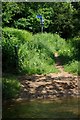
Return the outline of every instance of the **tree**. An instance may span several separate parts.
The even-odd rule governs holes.
[[[32,2],[24,3],[26,2],[21,3],[13,2],[7,2],[2,4],[3,8],[3,27],[6,26],[18,28],[20,29],[24,29],[30,31],[34,33],[40,32],[40,20],[36,18],[36,15],[41,14],[43,16],[44,20],[44,31],[46,32],[50,32],[54,33],[56,32],[62,36],[62,37],[67,38],[74,36],[74,32],[76,34],[74,30],[77,29],[77,30],[79,29],[78,24],[79,20],[78,15],[80,14],[79,9],[79,5],[76,6],[78,6],[77,10],[77,14],[74,6],[73,8],[73,4],[65,2],[52,2],[48,3],[40,2]],[[77,16],[77,18],[78,22],[74,22],[77,20],[73,18],[75,17],[73,16]],[[74,4],[76,4],[75,2]]]

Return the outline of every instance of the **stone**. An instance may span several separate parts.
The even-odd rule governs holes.
[[[25,88],[24,91],[25,92],[29,91]]]
[[[23,89],[25,86],[21,84],[22,85],[20,85]]]

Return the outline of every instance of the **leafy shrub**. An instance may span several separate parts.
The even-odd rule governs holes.
[[[23,44],[29,40],[31,39],[32,35],[28,32],[23,30],[23,31],[17,29],[11,28],[4,28],[3,31],[2,45],[2,49],[3,55],[2,53],[3,63],[3,71],[5,71],[5,70],[9,72],[17,72],[19,68],[17,67],[19,67],[18,60],[18,49],[19,49],[21,44]]]
[[[52,45],[53,39],[54,38],[52,34],[49,34],[45,33],[43,34],[38,34],[33,36],[32,40],[27,43],[26,43],[20,47],[19,52],[19,59],[20,65],[22,70],[30,74],[36,73],[40,74],[45,73],[56,72],[58,71],[55,67],[54,54],[53,56],[54,48],[55,50],[53,43]]]
[[[11,99],[17,97],[19,93],[20,88],[20,84],[18,80],[17,82],[17,79],[14,77],[4,77],[2,78],[3,84],[2,88],[3,92],[2,95],[3,93],[3,100],[6,99]]]
[[[24,30],[17,29],[13,28],[6,27],[2,29],[4,30],[2,32],[4,33],[2,33],[5,38],[10,39],[12,37],[16,37],[18,40],[18,44],[21,45],[19,44],[24,43],[28,41],[32,38],[32,34],[31,33]]]
[[[73,48],[74,46],[74,57],[79,60],[80,60],[80,37],[74,37],[74,38],[70,40],[70,42],[72,46]]]
[[[59,55],[61,60],[62,60],[62,64],[64,65],[65,71],[72,72],[70,73],[80,74],[80,71],[78,66],[79,64],[78,63],[79,57],[80,59],[79,53],[80,55],[79,51],[80,43],[80,38],[74,38],[69,40],[65,43],[64,47],[63,45],[62,47],[59,51]]]
[[[65,71],[72,72],[70,73],[80,74],[80,70],[78,69],[78,65],[79,65],[78,61],[72,60],[74,61],[72,61],[64,66]]]
[[[20,28],[25,29],[26,29],[27,23],[27,19],[25,18],[22,18],[18,19],[18,20],[14,22],[16,28],[22,29]]]
[[[40,41],[40,43],[41,43],[45,46],[50,49],[50,51],[54,53],[54,52],[59,50],[63,47],[61,46],[64,46],[65,42],[65,40],[61,38],[58,34],[44,33],[42,34],[38,34],[34,35],[33,39],[36,40],[34,41],[38,43],[36,44],[40,44],[37,42]],[[43,46],[42,45],[42,47],[43,47]]]

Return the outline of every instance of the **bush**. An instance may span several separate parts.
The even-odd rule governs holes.
[[[32,34],[31,33],[26,31],[27,30],[22,30],[13,28],[5,27],[4,29],[3,27],[2,33],[5,38],[10,39],[12,37],[16,37],[18,40],[18,45],[21,45],[19,44],[24,43],[30,40],[31,40],[32,36]]]
[[[79,65],[78,62],[80,58],[79,54],[80,54],[79,50],[80,46],[80,38],[78,37],[79,38],[74,37],[76,38],[69,39],[63,47],[62,45],[62,47],[59,51],[60,58],[62,61],[63,66],[64,64],[65,71],[72,72],[70,73],[80,74],[80,71],[78,65]]]
[[[3,55],[2,53],[3,66],[1,67],[3,67],[3,71],[9,72],[13,73],[11,72],[16,72],[14,73],[18,72],[19,67],[18,52],[19,49],[21,44],[23,44],[31,39],[32,35],[28,32],[23,30],[24,31],[12,28],[4,28],[3,31],[2,46],[2,51]]]
[[[67,71],[71,73],[78,74],[76,75],[80,74],[80,70],[78,69],[78,65],[79,65],[78,61],[72,60],[74,61],[72,61],[64,66],[65,71]]]
[[[14,77],[4,77],[2,78],[3,84],[2,88],[3,92],[2,95],[3,93],[3,100],[6,99],[11,99],[17,97],[19,93],[20,88],[20,84],[18,80]]]
[[[73,60],[74,56],[74,47],[73,47],[68,43],[67,43],[63,46],[62,47],[62,48],[58,51],[60,59],[62,60],[62,64],[65,65],[63,64],[68,64],[68,62]]]
[[[74,57],[78,60],[80,61],[80,37],[74,37],[74,38],[70,40],[72,47],[74,47]]]

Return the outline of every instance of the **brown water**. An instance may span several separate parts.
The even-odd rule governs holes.
[[[70,119],[68,120],[79,120],[80,118],[80,98],[60,98],[62,99],[50,100],[40,100],[26,101],[10,102],[4,103],[3,106],[3,118],[58,118],[62,120],[63,117],[64,119],[65,120],[66,117],[66,120]]]

